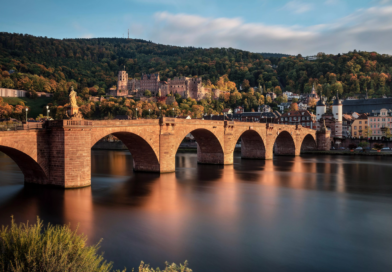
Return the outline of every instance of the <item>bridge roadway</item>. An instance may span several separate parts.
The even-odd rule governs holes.
[[[160,119],[126,120],[58,120],[46,122],[42,129],[11,131],[0,132],[0,151],[5,153],[16,162],[24,174],[25,182],[46,185],[53,185],[69,188],[83,187],[91,185],[91,149],[93,145],[105,136],[111,134],[119,138],[129,149],[134,159],[134,170],[163,173],[175,171],[175,156],[180,144],[187,134],[192,133],[198,145],[197,152],[198,162],[208,164],[233,164],[233,153],[237,142],[241,137],[241,156],[245,159],[272,159],[274,155],[299,155],[302,150],[328,150],[330,145],[329,131],[317,131],[305,128],[300,125],[286,125],[228,121],[214,121],[193,119],[189,120],[164,117]]]

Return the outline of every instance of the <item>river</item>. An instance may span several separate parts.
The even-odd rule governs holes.
[[[386,157],[321,156],[279,157],[271,161],[253,160],[243,160],[235,153],[234,166],[198,165],[196,154],[178,153],[176,159],[176,172],[168,174],[133,173],[131,153],[123,151],[93,151],[92,152],[92,186],[81,189],[66,190],[36,186],[23,186],[23,175],[15,163],[0,152],[0,225],[9,224],[11,214],[19,222],[35,222],[37,215],[45,221],[55,224],[69,224],[89,237],[89,242],[96,243],[103,237],[101,250],[105,252],[105,259],[114,262],[114,268],[137,267],[142,260],[156,267],[163,267],[165,261],[180,263],[187,260],[194,271],[212,272],[249,271],[392,271],[392,158]]]

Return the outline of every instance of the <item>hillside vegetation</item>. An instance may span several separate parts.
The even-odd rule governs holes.
[[[201,76],[206,83],[209,79],[213,84],[222,76],[227,74],[231,80],[240,85],[244,79],[249,80],[251,86],[257,85],[257,80],[261,74],[269,81],[276,77],[276,72],[270,67],[271,61],[276,63],[280,58],[274,57],[266,61],[261,54],[229,48],[214,48],[206,49],[191,47],[168,46],[137,39],[105,38],[83,39],[66,39],[62,40],[28,35],[6,33],[2,32],[0,36],[0,67],[3,71],[16,70],[17,74],[6,80],[8,74],[2,75],[2,87],[18,88],[37,91],[52,92],[65,89],[65,85],[75,84],[75,89],[80,91],[85,87],[95,87],[97,93],[100,87],[105,90],[116,83],[118,71],[124,67],[131,77],[140,77],[142,73],[160,73],[162,80],[176,76]]]
[[[301,56],[286,56],[282,54],[255,53],[229,48],[211,48],[207,49],[164,45],[136,39],[106,38],[84,39],[66,39],[62,40],[18,34],[0,33],[0,87],[28,90],[33,100],[38,92],[54,92],[53,101],[35,104],[30,101],[19,101],[15,103],[5,100],[0,101],[0,118],[7,117],[24,118],[24,106],[39,107],[34,113],[45,113],[44,104],[49,103],[52,117],[63,118],[68,100],[68,91],[71,84],[78,93],[78,103],[85,118],[109,118],[119,115],[125,115],[152,118],[162,115],[190,115],[194,118],[200,118],[206,114],[220,114],[224,108],[240,106],[244,106],[246,111],[255,111],[260,104],[269,104],[275,111],[279,103],[287,101],[287,97],[282,96],[282,91],[291,91],[297,93],[309,93],[314,85],[318,93],[327,97],[329,103],[338,92],[340,99],[352,96],[373,98],[391,95],[392,56],[369,52],[349,52],[345,54],[331,55],[319,53],[317,59],[311,61]],[[202,76],[204,86],[211,88],[218,88],[222,90],[219,100],[207,98],[197,101],[193,99],[183,99],[176,94],[176,102],[169,106],[162,102],[144,102],[121,98],[114,98],[99,102],[89,101],[90,95],[104,95],[108,88],[116,84],[118,71],[124,67],[131,78],[139,78],[142,73],[160,73],[162,80],[176,76]],[[275,101],[265,96],[265,91],[273,91],[279,96]],[[314,108],[314,100],[310,106],[313,112]]]

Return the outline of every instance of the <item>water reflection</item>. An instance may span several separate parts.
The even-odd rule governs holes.
[[[365,267],[373,272],[391,270],[392,234],[389,229],[392,224],[392,185],[390,181],[392,159],[384,157],[341,157],[322,156],[278,157],[273,160],[242,160],[236,153],[233,165],[218,166],[210,165],[197,165],[197,154],[178,154],[176,158],[176,172],[168,174],[132,173],[132,157],[128,152],[116,151],[92,151],[92,187],[70,190],[23,185],[23,176],[14,163],[4,155],[0,154],[0,224],[8,224],[10,215],[14,215],[17,221],[34,221],[37,215],[47,222],[58,224],[71,223],[72,227],[79,225],[79,231],[87,234],[93,243],[104,237],[102,249],[109,260],[115,262],[117,268],[136,267],[141,259],[155,266],[162,265],[164,261],[182,262],[187,259],[195,271],[363,271]]]

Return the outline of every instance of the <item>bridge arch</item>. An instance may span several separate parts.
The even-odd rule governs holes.
[[[280,131],[276,138],[275,137],[274,148],[274,153],[277,155],[296,155],[296,146],[295,141],[292,134],[293,132],[284,131]]]
[[[18,166],[24,175],[25,183],[47,184],[49,183],[48,174],[45,169],[41,164],[37,162],[38,161],[31,156],[34,155],[34,150],[30,156],[28,153],[13,147],[8,146],[0,145],[0,152],[2,152],[12,159]]]
[[[307,151],[316,150],[317,148],[316,140],[312,134],[308,134],[302,139],[301,146],[301,152],[303,151]]]
[[[215,134],[215,133],[207,128],[196,128],[194,129],[186,130],[178,136],[178,141],[175,145],[174,151],[177,152],[178,148],[185,137],[190,133],[195,139],[197,143],[197,154],[199,163],[214,164],[224,164],[224,154],[223,147],[219,138]]]
[[[244,159],[265,159],[266,148],[264,139],[263,138],[256,130],[251,130],[247,129],[242,131],[241,131],[237,137],[235,139],[234,146],[232,149],[234,152],[235,144],[239,141],[237,140],[241,139],[241,158]]]
[[[148,141],[152,142],[152,138],[149,140],[148,134],[142,135],[136,133],[125,129],[121,129],[117,131],[113,130],[107,132],[106,130],[99,132],[92,136],[92,141],[91,148],[101,139],[106,136],[111,135],[116,137],[123,142],[132,155],[133,161],[133,167],[134,171],[160,172],[160,168],[159,157],[157,153],[157,147],[152,145]]]

